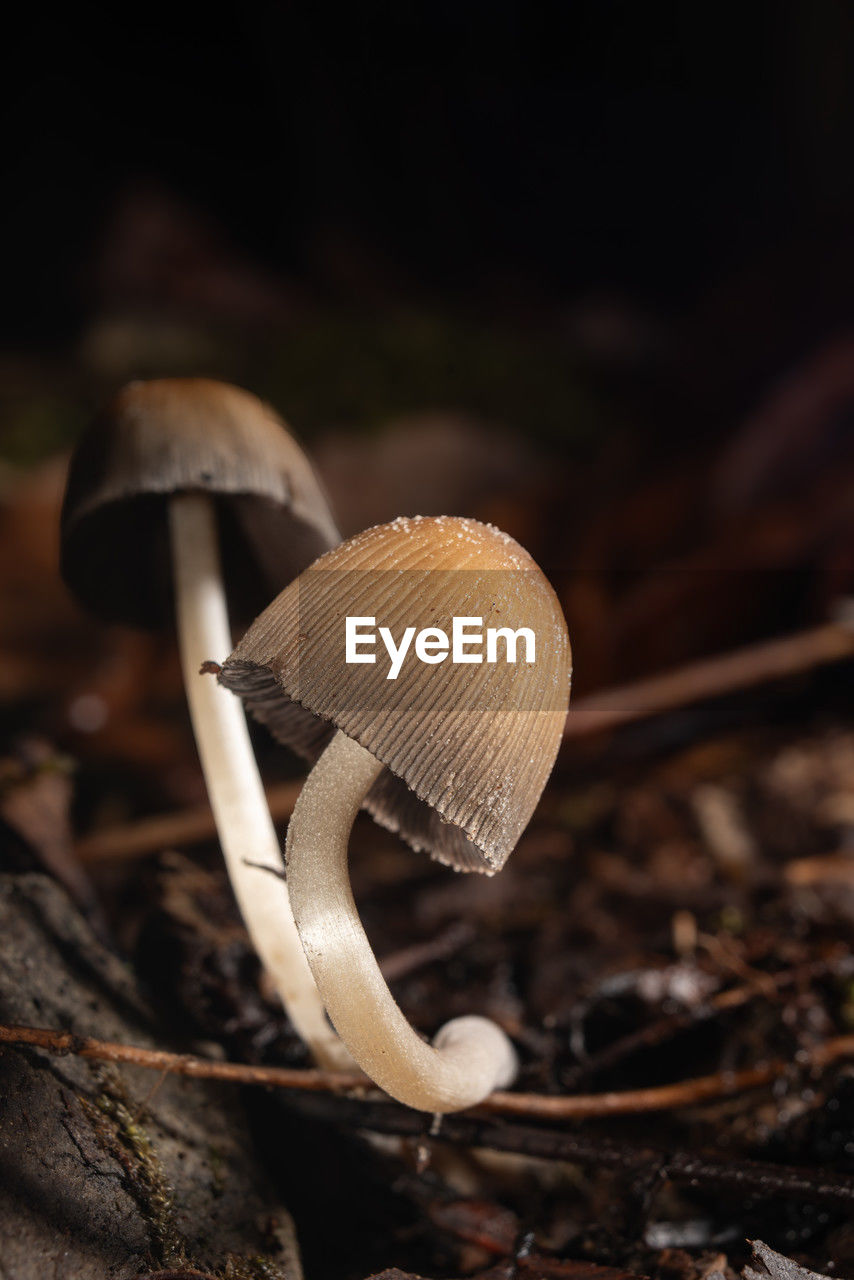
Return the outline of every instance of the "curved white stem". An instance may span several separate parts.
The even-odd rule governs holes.
[[[283,860],[256,763],[241,702],[210,676],[199,674],[205,660],[224,661],[233,647],[220,568],[215,514],[210,499],[202,495],[180,495],[170,500],[170,527],[178,634],[185,685],[198,751],[229,877],[243,918],[256,951],[270,975],[294,1027],[309,1046],[318,1064],[330,1068],[352,1065],[352,1060],[329,1024],[297,934],[286,885],[282,882]]]
[[[291,818],[286,843],[286,858],[292,907],[306,955],[333,1024],[360,1067],[390,1095],[415,1108],[435,1113],[457,1110],[476,1104],[494,1090],[512,1083],[518,1067],[515,1052],[506,1034],[489,1019],[474,1016],[455,1019],[440,1030],[432,1047],[422,1040],[409,1024],[386,985],[357,913],[349,880],[347,850],[351,828],[363,798],[383,767],[368,751],[339,731],[309,774]]]

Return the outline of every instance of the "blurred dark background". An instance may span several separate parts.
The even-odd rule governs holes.
[[[580,690],[821,618],[851,586],[854,236],[854,9],[843,1],[733,5],[446,3],[406,7],[373,1],[355,7],[252,3],[218,12],[155,5],[135,13],[25,10],[2,52],[5,114],[0,452],[7,495],[51,465],[55,491],[61,483],[61,457],[98,402],[129,377],[203,372],[240,382],[272,400],[313,448],[346,532],[402,512],[450,510],[496,520],[528,545],[557,583],[574,633]]]
[[[269,280],[356,307],[383,301],[468,304],[496,316],[531,317],[605,295],[681,317],[730,307],[730,327],[744,334],[749,306],[773,324],[766,345],[807,343],[847,316],[854,189],[850,161],[854,102],[851,75],[854,15],[846,2],[709,5],[446,3],[405,7],[373,1],[348,11],[336,5],[246,4],[203,17],[174,6],[148,6],[131,20],[123,13],[50,17],[36,10],[5,50],[7,218],[4,333],[13,344],[68,341],[86,321],[104,293],[117,288],[104,253],[135,205],[172,204]]]
[[[298,1048],[259,981],[210,837],[157,834],[137,863],[119,846],[140,820],[206,804],[172,637],[109,629],[84,615],[58,578],[58,522],[69,451],[95,409],[129,378],[201,374],[236,382],[269,399],[310,447],[345,535],[400,514],[456,513],[493,521],[526,545],[556,585],[574,652],[574,698],[826,620],[854,590],[854,11],[851,0],[744,0],[740,3],[495,0],[246,3],[227,6],[19,6],[0,37],[3,152],[0,331],[0,866],[49,868],[99,926],[106,921],[184,1037],[222,1040],[230,1057],[283,1061]],[[355,888],[379,955],[392,956],[465,926],[447,959],[395,989],[425,1031],[474,1008],[506,1020],[526,1057],[525,1088],[630,1088],[778,1058],[801,1066],[745,1104],[610,1130],[634,1141],[776,1159],[825,1171],[850,1164],[850,1093],[798,1075],[821,1038],[854,1028],[849,962],[852,910],[854,664],[845,663],[760,687],[565,746],[536,821],[501,878],[450,877],[366,822],[356,829]],[[621,1244],[648,1222],[656,1176],[567,1183],[530,1184],[512,1239],[549,1220],[581,1257],[655,1276],[710,1275],[728,1241],[760,1237],[843,1272],[854,1246],[819,1203],[782,1210],[714,1188],[679,1206],[670,1187],[662,1204],[678,1245],[657,1270]],[[312,1275],[368,1274],[413,1251],[394,1238],[389,1201],[324,1138],[279,1141],[265,1100],[255,1118],[284,1173]],[[691,1012],[735,980],[763,995],[693,1028]],[[260,730],[254,734],[266,782],[282,781],[302,768]],[[683,1015],[689,1034],[632,1057],[641,1029]],[[706,1259],[691,1270],[680,1246],[699,1228]],[[86,841],[101,836],[107,855],[83,864]],[[160,851],[189,843],[193,861]]]

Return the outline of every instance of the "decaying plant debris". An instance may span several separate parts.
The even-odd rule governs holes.
[[[701,701],[681,661],[795,629],[812,635],[827,613],[763,596],[770,624],[761,631],[714,575],[673,574],[683,594],[670,603],[640,574],[612,612],[608,574],[560,582],[565,610],[581,617],[577,664],[591,692],[651,671],[684,672],[671,705],[569,734],[537,815],[499,878],[463,878],[428,864],[364,820],[354,829],[352,867],[356,900],[393,992],[411,1021],[426,1033],[476,1007],[510,1033],[523,1059],[515,1105],[431,1122],[352,1082],[318,1081],[313,1089],[188,1078],[77,1053],[80,1044],[2,1046],[2,1263],[16,1280],[45,1275],[45,1258],[66,1257],[68,1276],[296,1276],[291,1216],[309,1280],[383,1275],[699,1279],[716,1275],[854,1274],[854,1054],[854,918],[852,672],[844,631],[820,632],[841,649],[767,681],[759,669]],[[171,640],[102,632],[73,611],[55,578],[55,515],[63,468],[53,463],[11,488],[4,521],[0,577],[17,608],[0,616],[0,693],[3,697],[0,820],[4,919],[0,1022],[203,1059],[307,1073],[312,1065],[259,970],[227,889],[181,707],[180,671]],[[839,583],[846,544],[797,542],[797,516],[763,509],[743,518],[760,545],[775,520],[808,566],[818,581]],[[544,566],[561,565],[559,505],[536,507],[518,493],[508,523],[527,519]],[[255,736],[280,820],[292,809],[298,770],[259,733]],[[604,559],[634,536],[630,503],[607,532],[588,519],[586,535]],[[554,1114],[554,1099],[604,1099],[581,1115]],[[680,622],[652,642],[651,617]]]
[[[818,1065],[811,1052],[851,1029],[854,972],[847,942],[854,918],[854,868],[843,848],[851,815],[854,738],[842,727],[821,725],[804,732],[785,727],[718,736],[643,765],[616,763],[607,782],[561,781],[500,879],[467,881],[423,866],[365,824],[357,834],[357,892],[403,1008],[430,1029],[474,998],[512,1033],[525,1058],[520,1088],[540,1094],[623,1091],[779,1061],[790,1066],[771,1083],[671,1110],[568,1123],[538,1120],[445,1118],[437,1132],[385,1103],[326,1093],[216,1093],[231,1119],[216,1119],[207,1086],[43,1056],[40,1052],[4,1050],[6,1174],[12,1188],[27,1166],[16,1143],[18,1107],[40,1118],[25,1150],[53,1149],[73,1166],[74,1134],[145,1218],[141,1200],[170,1201],[165,1225],[138,1223],[136,1237],[117,1236],[108,1215],[96,1232],[137,1267],[188,1257],[203,1239],[205,1264],[220,1274],[240,1238],[218,1248],[210,1206],[196,1200],[225,1170],[187,1137],[186,1107],[198,1108],[199,1144],[228,1141],[228,1186],[262,1183],[260,1217],[293,1211],[315,1274],[368,1274],[390,1259],[424,1275],[472,1274],[523,1250],[515,1275],[570,1275],[581,1261],[641,1274],[694,1276],[741,1263],[749,1235],[816,1264],[849,1256],[853,1190],[850,1149],[854,1093],[845,1060]],[[5,945],[20,931],[46,929],[51,948],[26,934],[9,969],[3,1021],[62,1028],[133,1044],[197,1049],[210,1058],[215,1039],[232,1059],[308,1066],[303,1050],[265,992],[215,859],[174,854],[124,868],[110,890],[112,910],[158,1013],[143,1014],[127,973],[93,938],[62,891],[26,872],[53,847],[22,823],[17,796],[55,773],[56,762],[28,757],[5,764],[6,849],[21,870],[7,877]],[[129,1116],[155,1116],[153,1133],[139,1122],[158,1174],[116,1164]],[[122,977],[120,1010],[110,1012],[100,966]],[[358,1136],[364,1129],[403,1135],[404,1144],[375,1149]],[[183,1128],[159,1117],[177,1087]],[[77,1183],[62,1173],[73,1235]],[[81,970],[96,987],[85,996],[73,991]],[[187,1213],[197,1223],[187,1242]],[[261,1151],[265,1175],[252,1166]]]

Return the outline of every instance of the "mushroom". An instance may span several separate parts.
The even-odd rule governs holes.
[[[516,1076],[516,1055],[506,1033],[483,1016],[456,1018],[441,1028],[431,1047],[412,1029],[388,990],[357,914],[348,875],[346,846],[359,807],[416,848],[459,870],[493,873],[500,870],[532,815],[558,751],[567,709],[571,670],[567,628],[555,593],[533,560],[516,542],[493,527],[462,518],[415,518],[371,528],[328,552],[305,571],[258,617],[223,667],[219,677],[276,736],[316,762],[296,804],[286,842],[287,876],[297,928],[332,1023],[362,1069],[388,1093],[412,1107],[436,1113],[472,1106]],[[534,652],[510,654],[511,636],[524,628],[534,637]],[[495,640],[477,653],[477,637],[488,623]],[[380,636],[390,655],[383,661]]]
[[[271,976],[293,1024],[320,1063],[329,1067],[349,1060],[327,1020],[294,926],[286,886],[274,886],[269,871],[283,873],[282,858],[239,700],[199,673],[206,659],[224,659],[233,645],[225,595],[253,611],[339,538],[325,497],[306,457],[274,412],[250,393],[217,381],[190,378],[135,382],[125,387],[81,439],[72,458],[61,521],[61,567],[64,580],[85,606],[109,621],[156,628],[176,617],[183,673],[195,738],[230,880],[253,944]]]

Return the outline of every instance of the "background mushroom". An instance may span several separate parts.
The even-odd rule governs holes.
[[[204,660],[225,658],[232,645],[225,591],[237,598],[240,608],[251,609],[339,539],[335,524],[308,460],[275,413],[251,394],[227,384],[203,379],[170,379],[128,384],[82,438],[72,458],[62,516],[61,567],[66,582],[85,605],[110,621],[145,627],[165,625],[175,613],[188,702],[202,766],[231,883],[254,946],[271,975],[293,1023],[320,1063],[341,1062],[342,1048],[328,1024],[295,929],[285,886],[274,882],[269,871],[281,873],[282,859],[239,701],[199,673]]]
[[[368,530],[334,549],[299,576],[255,622],[224,666],[220,677],[278,737],[311,758],[323,752],[306,782],[289,827],[286,856],[292,904],[305,951],[333,1024],[361,1067],[391,1095],[419,1109],[440,1112],[472,1105],[515,1075],[515,1054],[503,1031],[483,1017],[461,1018],[445,1024],[431,1048],[414,1032],[389,992],[356,912],[346,865],[349,831],[361,805],[411,844],[460,870],[499,871],[531,816],[557,754],[569,697],[570,653],[565,623],[556,595],[530,556],[505,533],[471,520],[439,517],[403,519]],[[399,640],[406,628],[451,630],[453,617],[482,620],[483,627],[531,628],[536,636],[535,661],[453,661],[412,659],[389,681],[387,663],[345,663],[345,618],[373,619]]]

